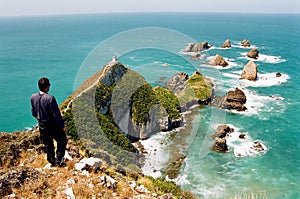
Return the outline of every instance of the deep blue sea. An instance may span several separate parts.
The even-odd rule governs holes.
[[[154,86],[161,77],[170,77],[180,70],[190,74],[197,70],[210,77],[214,82],[216,95],[223,95],[230,89],[240,87],[246,94],[248,111],[241,113],[224,111],[211,107],[202,108],[194,119],[192,132],[189,137],[185,138],[188,143],[185,147],[187,158],[181,170],[181,186],[204,198],[300,198],[300,95],[300,15],[227,14],[181,13],[154,13],[150,14],[114,14],[26,17],[1,17],[0,22],[0,131],[10,132],[30,128],[36,124],[31,115],[29,99],[32,93],[37,92],[37,80],[44,75],[51,80],[51,92],[60,104],[77,86],[111,59],[112,55],[118,55],[118,59],[125,65],[139,72]],[[210,136],[219,124],[230,124],[239,132],[247,133],[249,139],[261,141],[267,148],[266,153],[248,154],[244,157],[235,157],[234,150],[240,150],[244,143],[232,141],[230,152],[223,154],[209,152]],[[243,67],[249,61],[244,55],[253,47],[259,49],[260,55],[257,62],[259,74],[256,83],[239,79]],[[209,50],[201,53],[201,60],[191,61],[190,55],[179,53],[188,43],[207,41],[214,46]],[[229,68],[214,67],[205,65],[217,53],[229,60]],[[247,38],[251,43],[251,48],[241,48],[238,42]],[[220,48],[226,39],[231,39],[232,48],[224,50]],[[279,79],[275,77],[277,71],[283,75]]]

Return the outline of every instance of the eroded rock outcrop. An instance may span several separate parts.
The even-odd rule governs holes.
[[[245,39],[241,41],[241,46],[246,47],[250,47],[251,45],[250,46],[250,41]]]
[[[211,59],[210,64],[214,66],[220,66],[224,67],[228,66],[228,63],[226,61],[221,55],[218,54],[216,55]]]
[[[220,105],[220,108],[224,109],[240,111],[244,111],[247,110],[246,105],[245,107],[246,100],[246,96],[243,91],[236,87],[234,91],[229,91],[227,95],[224,97],[223,98]]]
[[[176,74],[170,79],[165,83],[166,86],[170,88],[170,89],[175,91],[179,90],[183,90],[185,87],[185,82],[189,79],[189,75],[183,72],[180,72]]]
[[[257,59],[259,56],[259,51],[255,48],[253,49],[252,49],[245,55],[248,57],[253,59]]]
[[[246,79],[251,81],[255,81],[257,78],[257,66],[253,61],[249,61],[245,66],[243,70],[241,75],[241,79]]]
[[[124,75],[128,72],[128,69],[123,65],[119,62],[116,62],[112,63],[112,62],[104,68],[103,74],[101,79],[100,80],[102,83],[108,86],[110,86],[114,84],[115,83],[119,82]]]
[[[229,150],[227,145],[226,142],[226,138],[215,138],[214,143],[211,148],[211,150],[218,152],[227,152]]]
[[[225,40],[224,44],[220,47],[222,48],[230,48],[231,46],[230,40],[228,38],[227,40]]]
[[[196,43],[192,43],[188,44],[188,46],[182,51],[185,52],[198,52],[202,51],[207,50],[211,47],[208,43],[209,42],[204,41],[206,42]]]
[[[218,127],[216,131],[212,136],[214,138],[222,138],[226,137],[227,134],[234,132],[234,129],[230,127],[227,125],[222,125]]]

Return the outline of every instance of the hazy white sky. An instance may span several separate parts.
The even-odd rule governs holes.
[[[300,0],[0,0],[0,16],[38,15],[61,14],[88,13],[125,12],[163,12],[167,11],[178,12],[230,12],[253,13],[300,13]]]

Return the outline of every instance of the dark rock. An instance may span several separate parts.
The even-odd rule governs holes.
[[[252,49],[245,55],[250,58],[257,59],[259,55],[259,51],[255,48],[253,49]]]
[[[241,41],[241,45],[244,47],[250,47],[250,41],[245,39]]]
[[[230,126],[224,125],[222,125],[218,127],[216,131],[212,136],[214,138],[222,138],[226,137],[227,134],[234,132],[234,129],[229,127]]]
[[[2,198],[13,193],[13,191],[11,185],[9,181],[5,179],[1,180],[0,181],[0,197]]]
[[[218,152],[226,152],[228,151],[228,147],[226,143],[226,139],[224,138],[215,138],[215,141],[212,147],[211,146],[211,150]]]
[[[249,61],[245,66],[243,70],[241,75],[241,79],[247,79],[251,81],[255,81],[257,78],[257,66],[253,61]]]
[[[220,108],[232,110],[243,111],[247,110],[247,108],[245,106],[246,101],[246,97],[243,91],[237,88],[233,91],[229,91],[228,93],[223,99],[220,105]]]
[[[231,46],[230,40],[228,38],[227,40],[225,40],[224,44],[220,47],[222,48],[230,48]]]
[[[220,66],[224,67],[228,66],[228,64],[225,60],[221,55],[218,54],[216,55],[212,58],[210,62],[212,64],[210,65],[216,66]]]
[[[240,139],[246,139],[246,134],[245,133],[241,133],[239,136]]]
[[[283,75],[281,73],[277,72],[276,75],[276,77],[281,77]]]
[[[258,151],[265,151],[266,149],[264,145],[257,141],[253,142],[253,148]]]

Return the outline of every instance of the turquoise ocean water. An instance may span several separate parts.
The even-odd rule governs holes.
[[[216,94],[221,95],[231,88],[239,87],[244,90],[248,98],[248,111],[242,114],[222,111],[209,107],[200,110],[199,114],[193,121],[195,127],[189,139],[189,147],[187,151],[187,158],[181,172],[181,177],[185,179],[184,188],[191,190],[203,198],[228,198],[238,194],[254,192],[257,196],[266,196],[270,198],[300,198],[300,176],[299,172],[300,158],[299,152],[300,148],[300,113],[300,57],[300,15],[267,15],[171,13],[157,14],[115,14],[60,16],[28,17],[18,17],[0,18],[0,111],[0,131],[10,132],[31,127],[36,124],[30,113],[29,97],[32,93],[37,91],[36,81],[42,76],[48,76],[52,82],[51,91],[60,103],[72,93],[77,73],[86,56],[100,43],[112,36],[126,30],[143,27],[160,27],[175,30],[186,35],[199,42],[206,41],[214,45],[212,49],[203,53],[200,61],[190,61],[188,54],[176,54],[160,49],[139,49],[125,54],[118,58],[123,64],[140,72],[149,81],[155,85],[161,76],[171,77],[174,72],[184,71],[191,75],[196,69],[212,78],[216,86]],[[259,140],[265,144],[268,149],[266,153],[239,158],[234,157],[233,150],[225,154],[217,154],[203,149],[205,145],[204,141],[208,134],[212,133],[220,122],[232,125],[241,132],[245,132],[254,140]],[[239,48],[238,42],[245,38],[249,39],[252,45],[260,50],[260,58],[257,62],[259,73],[259,80],[254,83],[238,80],[243,67],[248,61],[244,56],[250,49]],[[226,69],[212,69],[204,64],[217,53],[230,60],[230,67]],[[230,39],[233,47],[227,50],[219,49],[226,39]],[[274,77],[276,72],[283,73],[279,79]],[[160,38],[165,38],[165,35],[156,35]],[[168,41],[171,47],[173,41]],[[128,45],[124,39],[124,45]]]

